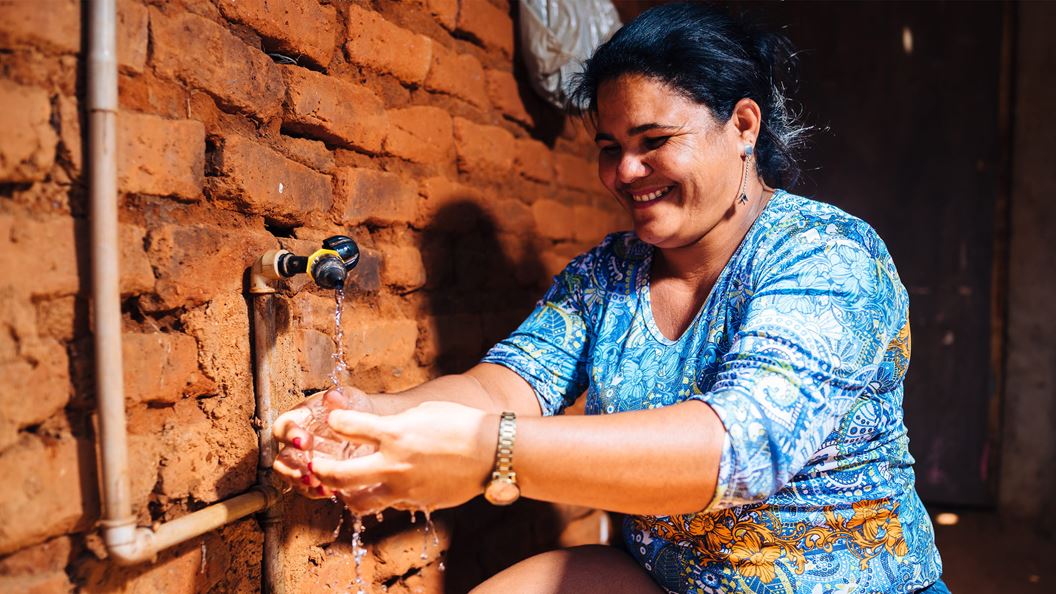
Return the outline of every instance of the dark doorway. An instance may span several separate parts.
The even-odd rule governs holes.
[[[733,8],[783,31],[800,51],[800,87],[794,95],[805,111],[807,121],[819,127],[803,159],[808,172],[792,190],[838,206],[872,224],[887,243],[909,293],[912,333],[912,361],[905,387],[905,414],[916,464],[918,493],[928,502],[963,505],[993,505],[996,490],[997,388],[1000,384],[1000,335],[1002,320],[991,290],[1003,267],[1002,144],[1000,99],[1002,95],[1002,47],[1006,8],[998,2],[806,2],[766,3],[736,2]],[[625,22],[656,2],[616,2]]]

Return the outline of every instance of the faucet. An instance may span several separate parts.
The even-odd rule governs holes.
[[[255,294],[272,293],[275,289],[267,282],[291,277],[301,273],[307,273],[310,279],[320,287],[326,289],[337,289],[343,287],[348,273],[358,264],[360,256],[358,246],[351,238],[341,235],[334,235],[323,240],[322,247],[307,256],[298,256],[286,250],[270,250],[264,253],[253,266],[250,292]]]

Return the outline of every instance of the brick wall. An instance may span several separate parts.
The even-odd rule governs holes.
[[[120,70],[119,173],[125,368],[134,506],[141,525],[165,521],[247,489],[255,480],[256,446],[247,302],[240,273],[265,249],[282,246],[302,253],[335,232],[352,235],[365,252],[348,300],[344,328],[353,381],[368,390],[394,391],[466,366],[519,322],[557,269],[622,221],[596,180],[589,135],[530,95],[516,60],[514,8],[504,0],[321,1],[315,0],[118,0],[118,57]],[[99,539],[86,220],[85,8],[76,0],[2,0],[0,8],[0,258],[6,274],[0,284],[0,464],[5,483],[0,506],[0,592],[251,592],[259,590],[262,533],[252,517],[166,552],[153,564],[122,570],[107,560]],[[475,503],[437,516],[442,545],[421,551],[423,536],[406,514],[389,514],[381,525],[368,524],[364,578],[390,591],[462,592],[506,563],[555,543],[594,539],[597,515],[528,502],[505,511]],[[274,388],[281,408],[326,385],[333,349],[333,297],[297,279],[280,296]],[[289,592],[315,592],[346,588],[353,572],[347,532],[334,536],[341,512],[332,504],[293,500],[286,504],[285,558]],[[442,551],[447,551],[447,573],[437,571]]]

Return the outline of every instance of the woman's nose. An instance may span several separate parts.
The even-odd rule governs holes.
[[[626,154],[622,156],[617,168],[617,174],[620,182],[626,184],[631,183],[648,175],[651,171],[648,165],[640,156],[630,154]]]

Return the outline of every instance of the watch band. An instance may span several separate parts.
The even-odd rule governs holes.
[[[516,475],[513,471],[513,449],[516,437],[516,415],[512,412],[503,412],[500,417],[494,474],[494,478],[503,478],[515,481]]]

